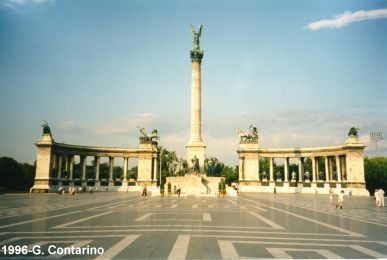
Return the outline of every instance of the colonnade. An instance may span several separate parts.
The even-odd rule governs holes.
[[[358,139],[349,138],[344,145],[312,148],[274,149],[258,148],[258,141],[249,141],[241,140],[238,151],[239,157],[239,183],[242,191],[265,191],[265,187],[278,187],[280,192],[314,192],[321,188],[323,192],[328,192],[328,188],[346,188],[355,191],[359,194],[368,194],[365,188],[364,167],[363,151],[365,147]],[[293,168],[290,172],[290,161],[296,161],[297,168]],[[260,163],[265,158],[269,164],[264,169]],[[275,169],[276,164],[274,163],[280,160],[284,163],[277,164],[281,167]]]
[[[127,175],[129,162],[130,158],[137,158],[137,176],[136,185],[140,186],[145,185],[152,187],[157,185],[157,143],[152,141],[140,141],[139,148],[132,149],[128,148],[93,147],[87,146],[72,145],[60,143],[56,143],[49,134],[43,134],[36,144],[37,148],[37,159],[35,183],[31,190],[48,192],[54,190],[59,186],[70,186],[74,185],[79,186],[127,186],[128,182]],[[123,179],[114,180],[114,163],[116,158],[123,158],[124,162],[123,168],[124,174]],[[108,158],[108,179],[100,179],[101,160],[104,156]],[[91,179],[86,177],[87,165],[87,157],[94,157],[93,178]],[[76,155],[80,157],[79,165],[80,171],[79,178],[74,178],[74,159]],[[66,176],[62,175],[66,171]]]
[[[282,181],[286,182],[291,181],[301,181],[324,182],[341,182],[346,180],[346,155],[335,155],[333,156],[324,156],[302,157],[295,158],[283,157],[260,157],[260,159],[267,159],[269,164],[269,173],[268,177],[265,170],[259,169],[258,173],[260,181]],[[274,161],[277,159],[283,159],[283,169],[281,172],[274,172]],[[297,159],[297,172],[289,172],[289,159]],[[311,159],[311,174],[309,171],[305,171],[305,163],[306,159]],[[319,160],[323,160],[325,165],[324,166],[324,171],[320,171],[319,166]],[[243,173],[239,179],[244,181]],[[241,157],[243,165],[245,158]],[[276,176],[279,173],[281,177]]]

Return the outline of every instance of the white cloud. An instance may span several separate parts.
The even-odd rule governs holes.
[[[149,132],[153,129],[147,129],[148,127],[152,127],[153,123],[157,120],[154,114],[150,113],[145,113],[136,115],[111,119],[95,127],[93,127],[92,132],[98,136],[108,135],[115,134],[124,134],[132,132],[137,130],[137,126],[145,127],[147,132]]]
[[[56,0],[6,0],[1,2],[0,3],[0,7],[9,8],[15,9],[16,7],[31,4],[37,5],[41,4],[52,3]]]
[[[59,128],[65,129],[69,129],[73,127],[74,126],[74,122],[72,121],[62,121],[60,122],[59,123]]]
[[[387,18],[387,8],[383,9],[369,10],[367,11],[363,10],[357,11],[352,13],[351,11],[346,11],[343,13],[335,16],[335,18],[331,19],[322,20],[308,24],[306,28],[312,31],[327,28],[341,28],[351,23],[361,21],[367,20],[371,20]]]

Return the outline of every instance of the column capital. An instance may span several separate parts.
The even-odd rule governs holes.
[[[191,50],[190,53],[190,57],[192,62],[197,62],[201,63],[201,61],[204,55],[204,52],[200,50]]]

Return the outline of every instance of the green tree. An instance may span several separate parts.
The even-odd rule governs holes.
[[[22,164],[18,162],[12,158],[8,157],[0,157],[0,189],[3,189],[15,191],[29,190],[32,186],[34,181],[35,175],[35,166],[24,163]]]
[[[365,173],[366,189],[371,193],[369,194],[373,195],[375,190],[381,188],[385,191],[387,191],[387,157],[382,157],[370,158],[366,157],[364,160]]]

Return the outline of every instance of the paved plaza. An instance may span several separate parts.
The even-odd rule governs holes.
[[[139,193],[100,192],[92,194],[61,195],[55,194],[10,194],[0,195],[0,237],[1,257],[5,256],[14,259],[29,257],[34,258],[80,258],[93,259],[97,258],[138,259],[226,259],[251,258],[387,258],[387,208],[376,208],[371,197],[345,197],[343,211],[339,210],[330,204],[328,195],[288,194],[241,194],[237,197],[141,197]],[[103,248],[103,254],[63,255],[57,248],[71,247],[84,249]],[[11,254],[10,247],[25,246],[26,252],[18,254]]]

